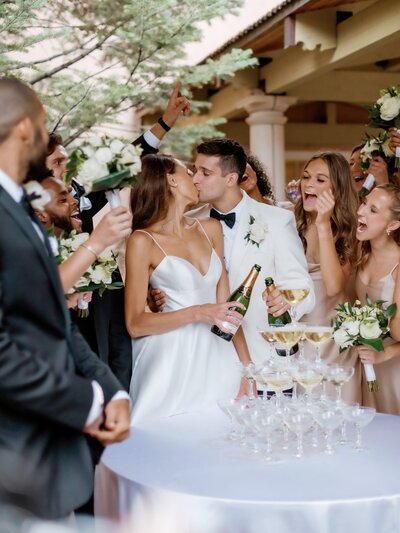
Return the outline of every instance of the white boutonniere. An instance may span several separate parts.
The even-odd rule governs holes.
[[[258,247],[264,239],[266,234],[268,230],[266,224],[261,221],[257,220],[250,214],[249,226],[248,231],[244,238],[248,243],[254,244]]]
[[[23,185],[26,192],[28,200],[30,203],[33,209],[43,210],[44,206],[51,201],[51,196],[48,190],[44,189],[41,184],[36,181],[30,181]]]

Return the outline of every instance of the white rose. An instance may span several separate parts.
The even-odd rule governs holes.
[[[341,347],[345,348],[351,345],[351,340],[350,340],[347,332],[343,329],[337,329],[333,334],[334,341]]]
[[[124,147],[124,148],[121,153],[119,159],[119,163],[125,166],[129,166],[130,165],[139,163],[140,165],[140,151],[136,149],[137,148],[129,144]]]
[[[259,243],[264,239],[266,231],[265,225],[259,222],[255,221],[250,225],[250,236],[251,240],[257,243]]]
[[[140,173],[141,169],[141,161],[139,158],[138,161],[132,165],[129,166],[130,173],[131,177],[132,177]]]
[[[71,244],[71,248],[74,252],[75,251],[79,248],[79,246],[89,239],[89,234],[87,233],[79,233],[81,234],[77,234],[73,239]]]
[[[25,189],[28,196],[35,196],[30,202],[33,209],[42,210],[51,200],[51,195],[48,190],[44,189],[37,181],[28,181],[24,186]]]
[[[348,320],[342,323],[342,328],[346,330],[347,331],[349,335],[354,336],[359,334],[359,330],[360,322],[357,320]]]
[[[119,140],[118,139],[114,139],[110,144],[110,148],[111,150],[114,154],[118,154],[122,151],[125,146],[125,144]]]
[[[94,181],[105,176],[109,173],[108,169],[106,165],[102,164],[96,159],[92,158],[84,162],[81,168],[77,177],[80,182],[85,189],[86,195],[90,192]]]
[[[363,338],[368,339],[374,339],[379,338],[382,332],[380,328],[379,323],[377,320],[373,319],[366,319],[361,323],[360,328],[360,333]]]
[[[399,115],[400,111],[400,99],[397,97],[392,97],[385,100],[382,105],[380,109],[380,114],[382,119],[388,121],[392,120]]]
[[[88,141],[92,146],[96,147],[100,147],[102,144],[102,139],[98,136],[94,136],[90,138],[89,137]]]
[[[110,275],[107,269],[100,265],[97,265],[93,270],[90,276],[92,282],[97,284],[104,283],[109,279]]]
[[[87,277],[87,273],[85,273],[78,281],[75,285],[75,288],[79,288],[86,287],[89,285],[90,281]]]
[[[81,147],[82,152],[88,157],[86,158],[92,158],[95,153],[95,151],[93,147],[89,145],[86,145]]]
[[[112,261],[114,258],[111,248],[106,248],[102,253],[98,255],[98,260],[101,262],[105,262]]]
[[[100,163],[105,164],[110,163],[113,159],[114,155],[110,148],[104,147],[98,149],[95,153],[95,157]]]
[[[376,103],[379,105],[381,105],[387,100],[391,98],[391,95],[388,93],[384,93],[377,101]]]

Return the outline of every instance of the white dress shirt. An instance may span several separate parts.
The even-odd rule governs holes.
[[[95,381],[92,381],[93,396],[92,405],[86,420],[85,426],[91,425],[102,413],[104,405],[104,393],[99,383]],[[23,196],[23,190],[22,186],[18,184],[3,171],[0,168],[0,184],[16,203],[20,203]],[[124,391],[120,390],[113,396],[112,400],[123,399],[130,399],[128,394]],[[43,236],[39,228],[30,218],[30,221],[43,242]]]
[[[240,217],[244,201],[243,197],[242,199],[231,211],[224,213],[219,211],[214,208],[218,212],[225,215],[231,213],[235,213],[235,223],[231,229],[224,221],[220,221],[222,227],[224,239],[224,255],[225,265],[228,272],[229,272],[229,268],[232,249],[233,243],[236,236],[237,230],[239,226]]]

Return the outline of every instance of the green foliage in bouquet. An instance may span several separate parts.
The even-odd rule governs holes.
[[[400,128],[400,86],[391,86],[380,91],[380,97],[374,105],[368,108],[368,113],[370,121],[368,126],[375,128],[381,128],[386,130],[392,127]]]

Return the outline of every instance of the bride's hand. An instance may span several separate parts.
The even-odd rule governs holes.
[[[229,322],[235,326],[239,326],[243,318],[243,316],[234,309],[237,308],[245,309],[244,305],[238,302],[226,302],[218,304],[204,304],[199,306],[199,321],[204,321],[217,326],[222,332],[231,333],[221,324],[224,322]]]

